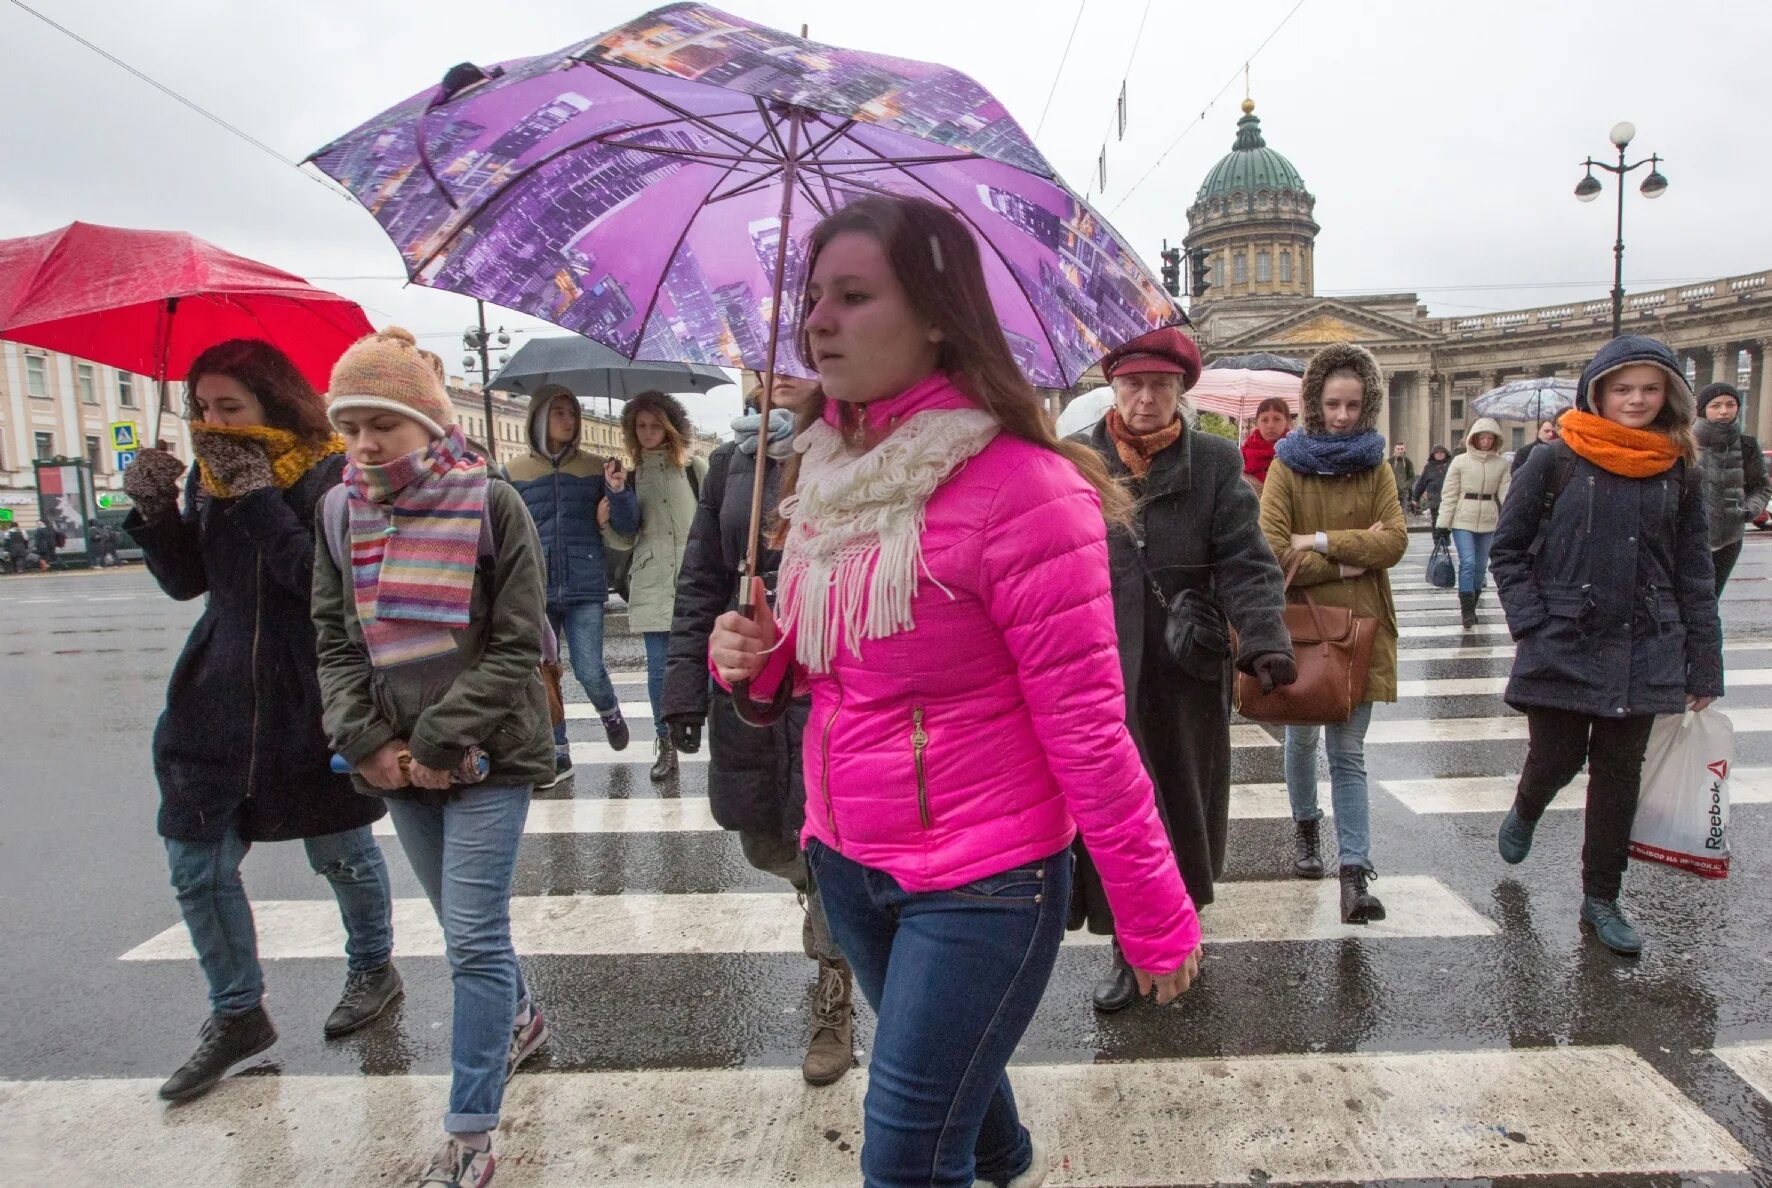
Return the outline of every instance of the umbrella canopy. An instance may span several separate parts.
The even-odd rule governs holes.
[[[1077,397],[1064,407],[1056,422],[1056,433],[1062,438],[1091,429],[1114,403],[1114,396],[1112,386],[1101,386]]]
[[[280,348],[319,390],[327,388],[332,367],[347,346],[373,329],[360,307],[342,296],[312,287],[300,277],[233,254],[186,233],[122,229],[77,222],[47,234],[0,241],[0,337],[65,353],[164,381],[184,378],[192,361],[206,348],[232,338],[262,339]]]
[[[1224,368],[1215,363],[1202,372],[1200,380],[1186,395],[1199,410],[1213,412],[1236,421],[1252,416],[1262,401],[1276,396],[1284,400],[1295,417],[1300,409],[1301,377],[1285,371]]]
[[[649,389],[671,393],[702,392],[733,382],[723,371],[709,366],[667,362],[631,362],[605,345],[576,335],[531,339],[490,380],[491,389],[529,395],[549,384],[561,385],[581,399],[626,400]]]
[[[910,195],[933,201],[962,218],[979,242],[995,310],[1023,372],[1038,386],[1067,387],[1109,349],[1180,317],[1171,299],[1118,234],[1066,186],[1001,104],[971,78],[945,67],[818,44],[696,4],[676,4],[551,54],[482,69],[468,64],[317,152],[310,161],[357,196],[393,239],[413,280],[526,312],[608,345],[624,356],[768,370],[775,331],[790,342],[805,269],[804,234],[818,219],[862,195]],[[780,352],[779,371],[811,375],[791,348]]]
[[[1559,412],[1574,406],[1577,387],[1576,381],[1557,377],[1532,377],[1513,381],[1475,397],[1471,405],[1474,416],[1489,417],[1499,420],[1529,422],[1549,420]]]
[[[1282,372],[1302,377],[1306,366],[1305,361],[1268,352],[1258,352],[1253,354],[1222,357],[1206,365],[1206,370],[1223,369]]]

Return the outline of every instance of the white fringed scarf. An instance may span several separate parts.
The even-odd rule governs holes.
[[[918,413],[870,451],[853,454],[838,429],[821,419],[796,438],[795,448],[804,455],[795,492],[778,509],[790,525],[783,552],[777,605],[783,632],[797,627],[796,658],[812,673],[828,672],[836,651],[838,625],[846,648],[859,655],[861,640],[882,638],[913,628],[912,601],[923,562],[921,544],[926,504],[933,493],[958,467],[985,448],[999,431],[999,423],[986,411],[971,409],[934,409]]]

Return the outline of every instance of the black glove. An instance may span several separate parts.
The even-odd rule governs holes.
[[[1450,529],[1439,528],[1435,528],[1433,534],[1433,541],[1435,545],[1445,547],[1451,545],[1451,534]]]
[[[679,716],[668,721],[670,740],[674,749],[680,753],[693,754],[698,753],[701,746],[704,719],[697,717]]]
[[[1286,653],[1267,653],[1256,657],[1252,663],[1253,670],[1260,683],[1261,693],[1270,694],[1278,687],[1289,686],[1297,681],[1298,674],[1294,658]]]

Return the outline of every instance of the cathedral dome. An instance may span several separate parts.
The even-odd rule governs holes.
[[[1259,117],[1253,115],[1254,103],[1245,99],[1233,149],[1208,172],[1196,197],[1196,203],[1240,193],[1253,193],[1264,190],[1306,193],[1305,184],[1297,170],[1287,158],[1267,146],[1261,132]]]

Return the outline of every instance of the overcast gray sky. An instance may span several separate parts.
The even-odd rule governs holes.
[[[1584,156],[1608,151],[1607,132],[1621,118],[1637,123],[1637,149],[1663,153],[1670,190],[1654,203],[1631,190],[1626,203],[1626,287],[1645,288],[1772,267],[1772,157],[1763,148],[1772,17],[1764,7],[1718,0],[1442,3],[1437,0],[1308,0],[1252,64],[1252,90],[1269,144],[1292,159],[1316,197],[1318,292],[1418,290],[1435,313],[1452,315],[1601,296],[1610,287],[1613,179],[1601,201],[1582,205],[1571,196]],[[0,109],[6,113],[0,179],[0,238],[42,232],[74,220],[182,230],[312,278],[399,278],[400,258],[365,211],[211,124],[31,16],[0,0]],[[545,53],[643,12],[631,1],[340,0],[29,0],[31,5],[295,159],[438,78],[450,64]],[[1108,140],[1108,187],[1091,199],[1153,265],[1162,239],[1179,242],[1200,177],[1231,146],[1242,79],[1199,114],[1297,0],[1207,4],[1154,0],[1128,76],[1130,123],[1125,141]],[[894,0],[890,3],[729,0],[727,10],[831,43],[940,62],[972,73],[1032,131],[1039,121],[1078,7],[1076,0]],[[1087,189],[1147,0],[1089,0],[1038,143],[1075,189]],[[323,279],[385,321],[405,323],[455,365],[472,302],[385,279]],[[732,396],[696,400],[698,419],[712,425],[737,401]],[[539,323],[498,313],[507,326],[544,329]],[[1180,136],[1152,174],[1132,187]]]

